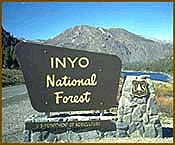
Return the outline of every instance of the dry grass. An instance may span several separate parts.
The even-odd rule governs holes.
[[[155,92],[157,96],[172,97],[173,95],[173,84],[169,83],[154,83],[155,91]]]

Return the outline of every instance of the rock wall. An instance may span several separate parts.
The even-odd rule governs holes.
[[[155,99],[154,88],[152,83],[150,79],[145,76],[134,77],[130,76],[132,77],[127,77],[123,86],[122,93],[122,95],[119,102],[118,113],[118,122],[117,120],[118,128],[118,132],[122,138],[127,136],[132,137],[162,137],[162,129],[161,124],[159,119],[158,110]],[[142,96],[143,95],[135,95],[132,93],[133,85],[133,80],[139,81],[143,81],[147,84],[145,88],[146,88],[145,92],[147,92],[147,94]],[[139,88],[142,89],[144,88]]]
[[[99,139],[107,137],[116,137],[117,135],[116,126],[116,122],[115,120],[116,116],[79,116],[59,117],[48,117],[44,115],[42,116],[43,115],[39,116],[34,116],[30,118],[28,118],[25,122],[25,129],[23,133],[23,138],[24,142],[32,142],[30,143],[38,142],[77,142],[90,139]]]
[[[37,132],[29,133],[30,132],[25,130],[24,133],[24,142],[28,142],[35,143],[39,142],[43,143],[60,142],[70,143],[79,142],[86,140],[99,140],[103,138],[114,138],[119,137],[119,134],[115,131],[102,132],[98,130],[88,131],[77,133],[78,132],[68,131],[63,133],[57,134],[46,131],[41,132]]]

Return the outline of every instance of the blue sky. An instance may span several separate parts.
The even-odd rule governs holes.
[[[173,40],[173,3],[169,2],[142,2],[138,3],[134,2],[114,2],[110,3],[104,2],[87,2],[82,3],[72,2],[21,2],[3,2],[2,7],[2,23],[4,28],[15,36],[19,38],[32,39],[46,39],[51,38],[57,35],[67,29],[74,26],[79,25],[89,25],[97,27],[112,28],[123,28],[127,30],[136,34],[144,36],[150,38],[155,38],[163,40]]]

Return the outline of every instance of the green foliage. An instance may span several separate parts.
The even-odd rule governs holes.
[[[24,80],[22,71],[14,69],[2,69],[2,87],[14,85],[18,85],[24,83]]]
[[[164,72],[172,75],[173,71],[173,61],[172,56],[168,56],[163,58],[162,58],[158,60],[145,62],[146,63],[136,63],[126,64],[124,67],[125,70],[129,70],[142,71],[149,71]]]
[[[2,58],[3,60],[2,64],[3,62],[3,68],[17,68],[15,69],[19,68],[19,66],[16,59],[15,52],[15,48],[14,50],[15,45],[20,41],[9,34],[11,33],[5,31],[2,27],[2,42],[3,54]]]

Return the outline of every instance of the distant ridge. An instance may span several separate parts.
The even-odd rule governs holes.
[[[99,27],[94,27],[86,25],[80,25],[66,30],[52,39],[44,40],[30,40],[20,39],[13,37],[10,33],[6,31],[2,28],[2,33],[3,63],[3,68],[19,68],[18,62],[17,62],[15,54],[14,47],[19,41],[25,41],[29,42],[42,44],[47,45],[51,45],[70,48],[72,49],[76,49],[94,52],[98,52],[112,54],[119,56],[121,59],[123,64],[123,68],[130,70],[149,70],[156,71],[171,72],[172,68],[171,69],[172,64],[171,60],[172,56],[173,47],[172,43],[168,43],[164,41],[160,41],[148,39],[130,32],[124,29],[120,28],[111,28],[107,29]]]
[[[86,25],[80,25],[66,30],[62,33],[51,39],[42,42],[42,44],[52,45],[71,48],[74,49],[84,50],[94,52],[99,52],[118,55],[121,59],[123,63],[123,64],[127,64],[135,62],[144,62],[158,60],[161,58],[164,58],[168,56],[172,55],[172,49],[173,47],[171,43],[166,43],[163,41],[156,41],[149,39],[143,37],[130,32],[124,29],[120,28],[111,28],[107,29],[99,27],[94,27]]]

